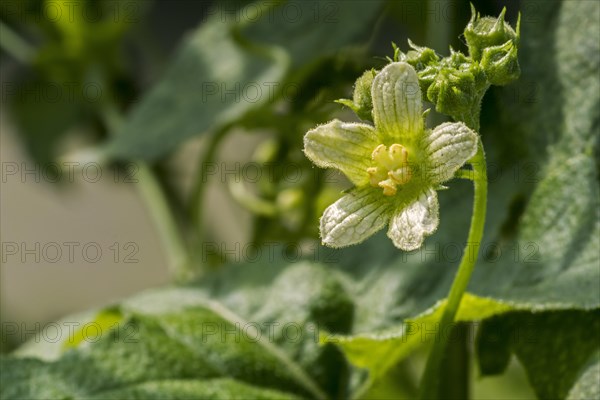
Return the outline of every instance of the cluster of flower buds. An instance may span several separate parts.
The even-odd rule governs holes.
[[[441,60],[437,65],[428,67],[418,75],[428,85],[426,93],[428,100],[434,104],[438,112],[451,116],[457,120],[465,120],[462,116],[479,106],[482,97],[489,85],[487,76],[479,64],[462,54],[451,49],[451,55]]]
[[[479,109],[480,102],[490,85],[505,85],[517,79],[521,75],[517,55],[519,40],[519,21],[515,31],[504,19],[506,10],[503,10],[498,18],[481,17],[472,6],[472,17],[464,32],[469,52],[469,56],[450,48],[451,55],[442,59],[430,48],[417,46],[409,40],[410,50],[403,54],[394,44],[394,57],[390,61],[406,62],[415,68],[418,74],[421,90],[426,99],[435,105],[437,111],[450,116],[456,120],[465,121],[472,112]],[[362,76],[355,86],[354,99],[366,99],[370,94],[365,85],[359,83],[366,75]],[[356,111],[359,106],[356,101],[340,101]],[[361,104],[362,109],[369,108]]]

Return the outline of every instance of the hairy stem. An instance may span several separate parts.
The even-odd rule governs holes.
[[[474,194],[473,212],[466,246],[456,275],[450,290],[447,300],[439,325],[439,333],[433,345],[420,386],[420,399],[435,399],[440,398],[440,368],[446,352],[450,332],[477,260],[485,223],[487,199],[487,178],[484,149],[480,140],[476,155],[470,160],[473,170]]]

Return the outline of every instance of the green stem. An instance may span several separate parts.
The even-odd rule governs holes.
[[[182,282],[188,280],[193,273],[190,263],[191,261],[182,237],[180,233],[180,229],[173,216],[164,192],[158,180],[149,166],[143,162],[136,162],[139,169],[137,174],[138,180],[138,188],[142,198],[148,210],[162,242],[166,253],[168,265],[172,276],[175,281]]]
[[[450,290],[439,325],[439,334],[434,343],[429,357],[421,383],[420,392],[420,399],[436,399],[440,397],[439,389],[440,385],[440,368],[445,354],[450,332],[477,260],[485,223],[487,199],[487,177],[483,145],[480,140],[476,154],[470,161],[473,167],[474,197],[473,211],[469,233],[464,253],[456,275]]]
[[[194,186],[191,193],[188,207],[192,223],[196,226],[196,230],[198,237],[198,241],[202,237],[203,215],[204,198],[205,190],[208,184],[209,166],[215,163],[218,148],[225,137],[230,127],[229,125],[218,130],[211,138],[205,150],[198,159],[197,176],[194,182]]]

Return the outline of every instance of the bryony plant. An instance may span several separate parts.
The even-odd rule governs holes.
[[[347,176],[356,188],[328,207],[321,218],[320,229],[323,243],[332,247],[343,247],[359,243],[389,224],[388,234],[396,247],[408,251],[419,248],[427,235],[431,235],[439,226],[437,190],[444,187],[440,185],[452,178],[457,170],[476,153],[478,138],[476,133],[461,122],[442,124],[431,130],[425,128],[421,96],[417,74],[413,67],[403,62],[394,62],[386,66],[373,80],[371,88],[374,126],[363,123],[347,123],[335,120],[317,127],[306,134],[304,141],[306,154],[317,166],[336,168]]]

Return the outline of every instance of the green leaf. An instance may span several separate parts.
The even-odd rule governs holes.
[[[263,388],[229,379],[218,378],[208,379],[200,379],[193,377],[182,379],[170,379],[142,382],[100,391],[90,394],[81,388],[77,388],[76,383],[70,384],[65,384],[65,378],[55,372],[56,365],[33,359],[11,359],[1,356],[0,363],[2,370],[0,395],[2,399],[54,399],[66,398],[89,399],[161,399],[196,399],[200,398],[223,399],[297,399],[301,398],[289,393]],[[83,365],[74,365],[70,367],[82,369],[88,367]]]
[[[203,381],[195,380],[171,380],[143,383],[101,393],[84,399],[108,400],[112,399],[117,400],[127,399],[156,400],[211,399],[220,399],[243,400],[249,399],[266,400],[292,400],[301,398],[291,394],[273,390],[259,388],[248,384],[244,384],[228,379],[212,379]]]
[[[435,333],[442,314],[445,300],[420,315],[406,320],[401,326],[372,333],[357,334],[349,337],[338,335],[329,335],[321,337],[324,343],[334,343],[338,345],[352,364],[369,371],[369,380],[359,391],[365,390],[373,383],[385,378],[386,374],[396,365],[426,343],[439,339],[439,335],[443,334],[447,335],[449,332]],[[456,321],[470,321],[483,319],[506,312],[512,308],[508,305],[488,299],[482,298],[467,294],[463,299]]]
[[[498,347],[497,338],[500,332],[505,340],[500,347],[500,358],[504,359],[507,348],[515,354],[524,367],[537,396],[541,399],[565,399],[571,388],[580,378],[580,372],[588,363],[590,356],[600,351],[600,344],[597,339],[600,335],[600,311],[587,312],[570,310],[557,312],[548,312],[537,314],[519,312],[506,314],[484,322],[478,338],[478,347],[492,346]],[[592,390],[585,381],[579,385],[586,385],[580,389],[573,389],[580,393],[579,390]],[[488,358],[487,363],[483,370],[489,370],[489,362],[493,361]],[[594,367],[590,365],[590,371],[584,371],[583,376],[592,372]],[[596,390],[598,387],[598,380],[596,375]],[[593,396],[585,398],[596,398]]]
[[[301,90],[300,75],[296,75],[296,81],[288,83],[288,78],[302,69],[311,66],[323,57],[332,55],[342,47],[353,43],[361,33],[369,30],[373,19],[381,8],[381,1],[350,3],[335,1],[322,8],[321,4],[300,2],[294,4],[298,16],[292,21],[284,3],[271,10],[262,3],[258,3],[225,18],[222,13],[216,13],[198,28],[178,51],[164,77],[144,98],[125,123],[115,140],[107,147],[108,154],[118,158],[132,158],[155,159],[172,150],[183,141],[195,135],[216,130],[275,100],[276,95]]]
[[[584,400],[596,398],[600,398],[600,353],[596,352],[590,357],[590,361],[581,371],[576,382],[570,391],[567,397],[567,400]]]
[[[81,339],[76,346],[61,346],[62,353],[51,359],[42,347],[38,347],[45,360],[35,358],[35,348],[30,348],[25,357],[18,354],[3,358],[3,368],[11,372],[2,375],[0,398],[112,398],[123,397],[144,398],[144,393],[156,387],[157,393],[173,397],[215,393],[210,398],[230,399],[232,395],[271,398],[320,398],[335,397],[345,389],[346,364],[341,354],[332,346],[318,346],[318,332],[321,328],[336,332],[348,332],[352,321],[353,304],[346,291],[342,276],[328,268],[308,263],[299,263],[286,266],[280,263],[256,263],[225,268],[197,285],[148,291],[98,313],[92,320],[100,335],[80,330],[66,340]],[[121,316],[119,322],[104,329],[104,321],[115,321],[115,316]],[[45,338],[43,332],[35,341]]]
[[[78,397],[147,380],[160,380],[180,377],[186,378],[211,376],[211,371],[202,360],[197,360],[183,344],[170,340],[155,321],[139,317],[132,317],[125,320],[115,329],[95,342],[90,337],[86,345],[68,351],[56,361],[49,362],[28,358],[8,358],[4,360],[9,374],[2,374],[2,398],[49,398]]]
[[[97,328],[99,332],[108,332],[121,321],[123,317],[121,313],[118,309],[106,309],[97,314],[93,320],[94,328],[95,330]],[[76,347],[86,340],[86,336],[87,338],[86,325],[73,332],[67,341],[63,342],[63,346],[66,350],[71,347]]]

